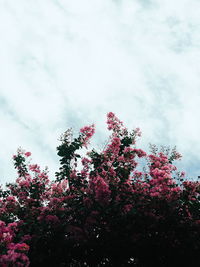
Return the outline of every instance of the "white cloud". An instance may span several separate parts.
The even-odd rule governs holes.
[[[19,146],[32,151],[34,160],[43,166],[48,165],[52,176],[58,165],[55,148],[58,143],[57,139],[61,133],[71,126],[77,129],[86,124],[96,123],[97,127],[96,143],[101,142],[106,135],[105,116],[108,111],[114,111],[131,128],[138,126],[143,130],[143,138],[140,143],[144,148],[149,143],[177,145],[183,156],[182,167],[186,169],[190,176],[198,176],[198,156],[200,151],[199,134],[200,129],[199,120],[200,109],[199,105],[200,91],[199,69],[200,65],[199,55],[200,39],[200,20],[198,12],[200,4],[197,0],[160,1],[156,0],[83,0],[50,0],[23,0],[19,2],[10,0],[0,0],[0,56],[1,60],[0,71],[0,118],[1,124],[0,143],[2,150],[0,154],[0,174],[4,181],[14,180],[14,174],[10,160],[11,156]]]

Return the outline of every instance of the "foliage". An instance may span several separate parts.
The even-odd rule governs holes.
[[[6,189],[0,189],[0,266],[53,266],[89,266],[138,266],[142,267],[153,266],[196,266],[200,260],[200,194],[200,183],[186,180],[183,172],[178,172],[173,162],[181,157],[175,148],[171,151],[163,146],[160,152],[156,146],[151,145],[151,153],[149,154],[136,147],[137,138],[141,136],[141,130],[137,128],[129,133],[120,120],[114,115],[111,111],[107,116],[108,129],[112,131],[108,145],[100,152],[93,150],[81,157],[77,150],[88,146],[90,138],[94,135],[94,125],[83,127],[80,131],[80,135],[73,139],[71,130],[66,131],[61,138],[61,144],[57,149],[61,166],[54,181],[49,179],[47,169],[42,171],[37,164],[30,164],[29,160],[31,153],[19,149],[13,157],[15,167],[18,173],[18,177],[14,183],[8,184]],[[138,170],[140,159],[144,159],[147,167],[142,171]]]

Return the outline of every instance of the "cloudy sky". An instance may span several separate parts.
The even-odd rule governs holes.
[[[39,163],[42,167],[49,166],[51,176],[58,168],[58,158],[56,154],[56,148],[60,134],[72,126],[76,133],[80,127],[94,122],[96,126],[96,136],[93,143],[100,146],[108,135],[105,124],[107,112],[112,111],[131,129],[138,127],[142,128],[143,136],[138,145],[144,149],[148,149],[148,143],[176,146],[183,155],[181,170],[185,170],[189,178],[200,175],[199,163],[200,147],[199,135],[200,131],[200,39],[200,1],[196,0],[54,0],[0,0],[0,112],[1,129],[0,134],[0,183],[14,181],[16,174],[12,164],[12,156],[19,146],[33,153],[33,163]]]

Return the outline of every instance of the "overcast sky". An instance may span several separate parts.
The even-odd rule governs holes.
[[[94,139],[94,144],[102,144],[107,136],[105,121],[107,112],[112,111],[131,129],[139,126],[144,134],[138,145],[144,149],[148,149],[148,143],[176,146],[183,155],[181,170],[185,170],[189,178],[200,175],[199,165],[200,145],[199,137],[200,129],[200,46],[200,1],[196,0],[60,0],[0,0],[0,112],[1,129],[0,134],[0,183],[14,181],[16,174],[12,165],[12,156],[19,146],[33,153],[33,163],[39,163],[42,167],[49,166],[51,177],[58,168],[58,158],[56,154],[56,148],[60,134],[71,127],[77,132],[81,126],[96,123],[96,135]]]

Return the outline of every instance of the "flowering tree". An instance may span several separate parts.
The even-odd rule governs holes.
[[[82,156],[78,153],[81,148],[88,146],[90,138],[94,135],[94,125],[83,127],[78,137],[73,139],[71,130],[66,131],[61,138],[61,144],[57,148],[61,166],[54,181],[49,179],[47,169],[43,170],[36,164],[32,164],[29,160],[31,153],[19,149],[13,157],[14,165],[17,170],[18,176],[15,183],[8,184],[6,189],[0,188],[0,266],[56,266],[132,266],[197,266],[200,260],[200,183],[186,180],[183,172],[178,172],[173,162],[182,156],[175,150],[163,149],[159,152],[155,145],[151,147],[150,155],[136,147],[137,138],[141,136],[141,132],[138,127],[130,133],[120,120],[111,112],[107,114],[107,127],[112,132],[108,143],[101,153],[93,150]],[[146,163],[146,167],[142,171],[138,169],[142,158]],[[82,167],[78,168],[78,160]]]

